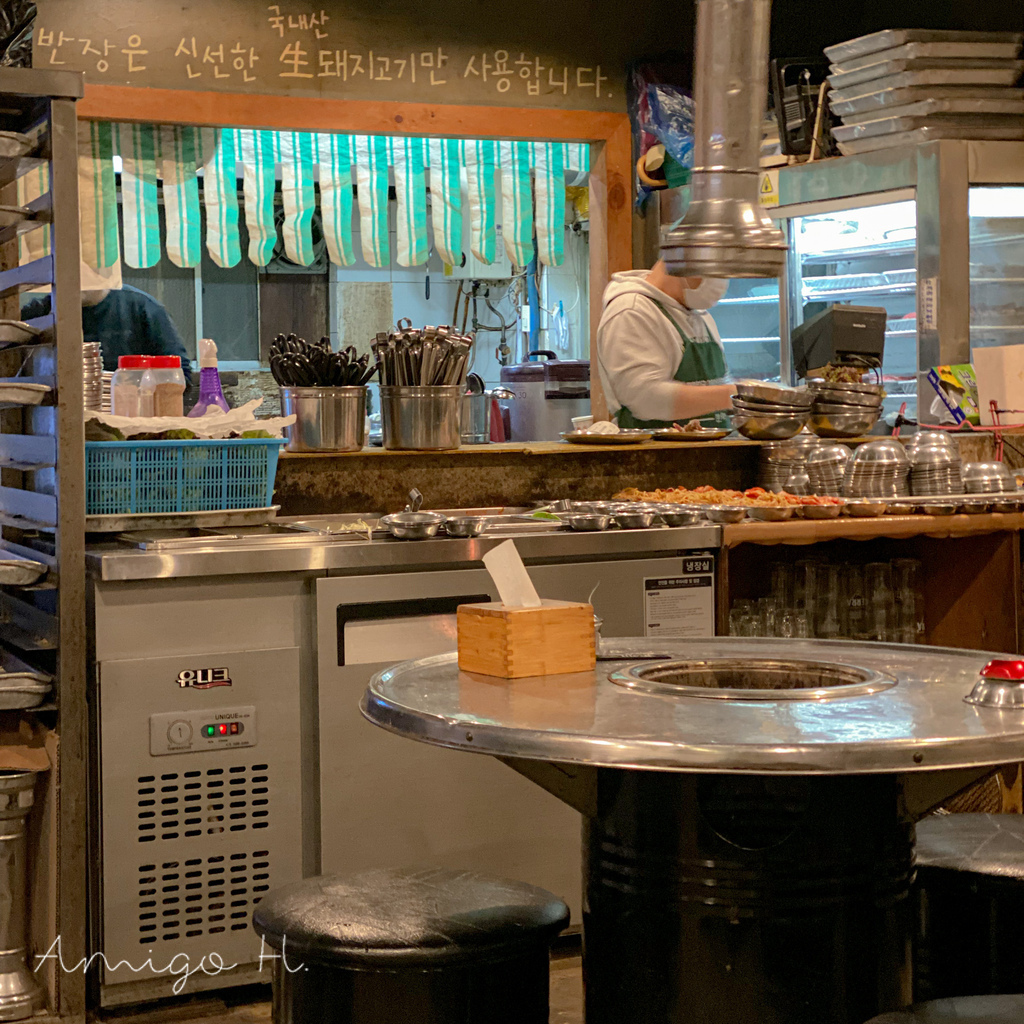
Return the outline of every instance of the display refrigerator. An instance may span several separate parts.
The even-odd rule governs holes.
[[[974,348],[1024,343],[1024,147],[1023,143],[952,140],[873,152],[778,169],[766,192],[779,200],[770,213],[784,229],[790,245],[785,272],[778,282],[758,280],[734,281],[715,313],[732,370],[738,375],[795,382],[790,331],[833,302],[885,308],[887,321],[882,369],[886,387],[884,415],[891,425],[897,412],[925,423],[941,422],[945,413],[926,377],[933,366],[971,363]]]

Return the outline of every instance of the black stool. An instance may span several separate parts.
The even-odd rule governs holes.
[[[307,879],[269,893],[252,915],[255,929],[280,957],[273,962],[273,1011],[275,1024],[547,1024],[549,1001],[549,946],[570,919],[567,905],[547,891],[526,884],[464,872],[435,869],[373,870],[348,877],[332,876]]]
[[[919,1001],[955,997],[1024,992],[1024,815],[967,813],[930,816],[917,824],[917,922],[914,949],[914,996]]]
[[[997,995],[945,999],[917,1004],[903,1011],[889,1012],[871,1019],[867,1024],[1019,1024],[1024,1018],[1024,995]]]

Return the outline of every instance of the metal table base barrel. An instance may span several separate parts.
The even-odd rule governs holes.
[[[992,654],[902,645],[749,638],[687,640],[608,639],[601,648],[622,661],[601,661],[591,673],[510,681],[460,672],[454,653],[396,666],[373,679],[361,703],[364,716],[385,729],[429,743],[496,756],[579,811],[584,821],[584,970],[588,1024],[856,1024],[911,1003],[909,888],[914,878],[914,820],[1003,763],[1019,760],[1024,746],[1024,713],[968,702]]]
[[[913,828],[894,777],[841,778],[698,775],[601,769],[598,778],[598,816],[584,819],[584,968],[587,1024],[858,1024],[883,1011],[903,1007],[911,1001],[909,889],[913,878]]]

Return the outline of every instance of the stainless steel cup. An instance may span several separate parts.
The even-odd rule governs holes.
[[[394,450],[445,450],[458,448],[460,444],[460,418],[464,385],[416,386],[381,385],[380,390],[383,439],[384,448]]]
[[[488,391],[480,394],[467,394],[463,396],[461,407],[461,440],[463,444],[485,444],[490,442],[490,423],[492,396]]]
[[[286,416],[295,414],[297,418],[295,425],[285,428],[287,439],[286,450],[294,452],[344,452],[360,450],[365,445],[366,400],[366,388],[361,386],[345,387],[280,387],[282,414]]]

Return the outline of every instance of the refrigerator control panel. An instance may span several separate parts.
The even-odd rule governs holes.
[[[155,756],[256,746],[257,740],[256,709],[253,705],[228,708],[163,713],[150,716],[150,755]]]

